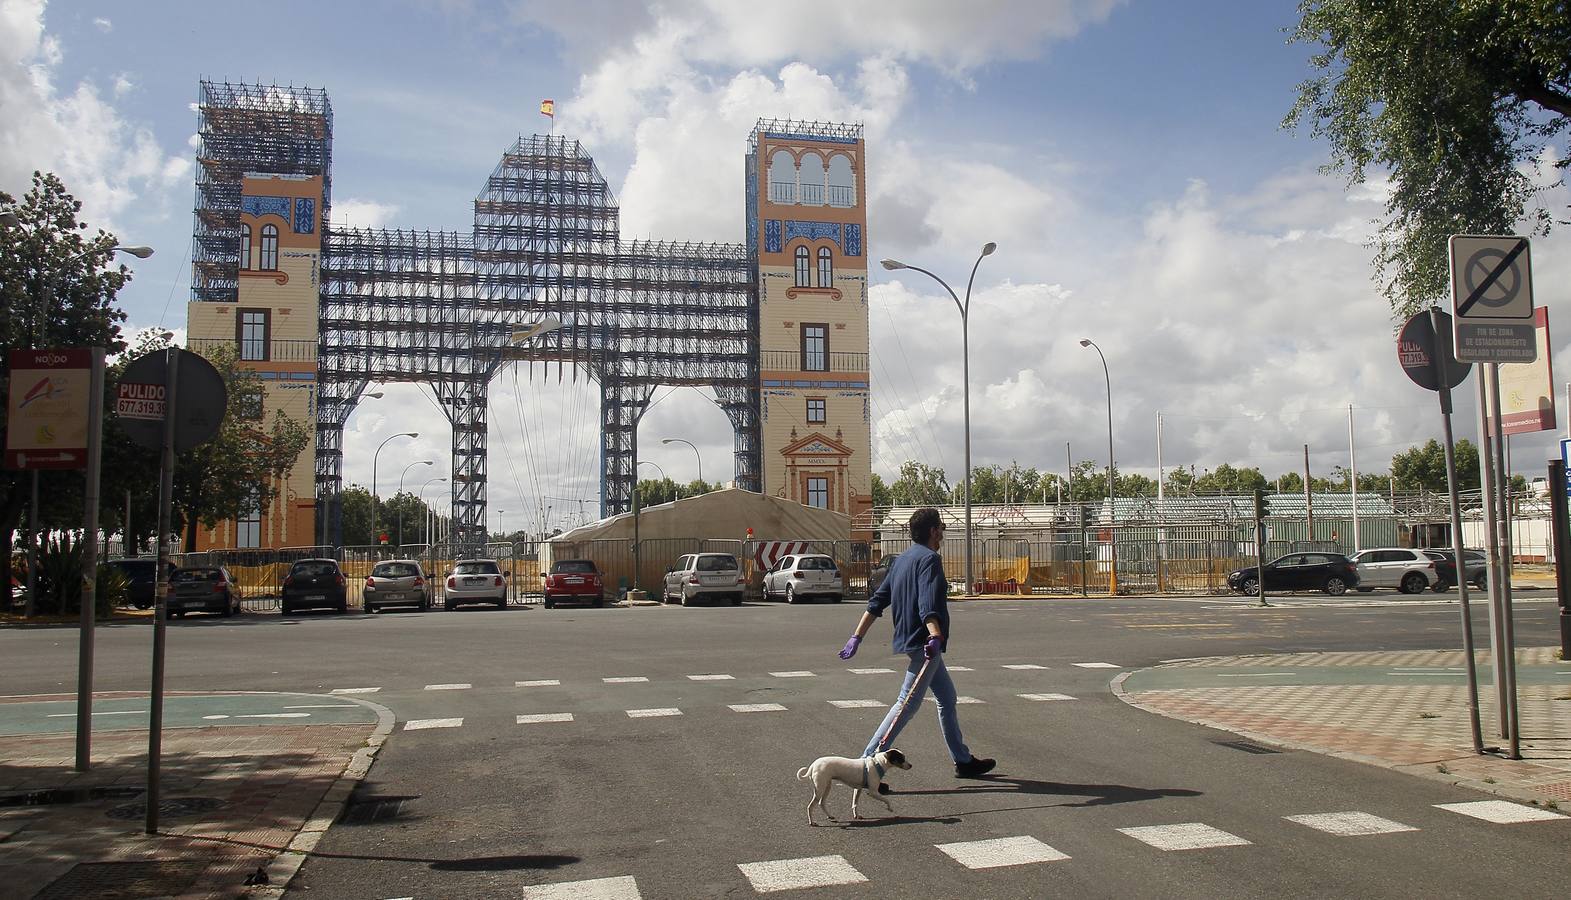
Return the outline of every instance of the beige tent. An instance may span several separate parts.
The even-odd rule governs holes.
[[[850,517],[834,511],[806,506],[794,501],[736,489],[726,489],[642,509],[639,516],[639,586],[657,594],[666,569],[682,555],[695,552],[728,552],[744,558],[749,527],[756,542],[783,541],[811,542],[827,551],[829,543],[850,540]],[[557,559],[594,559],[613,590],[623,581],[632,584],[634,523],[631,512],[591,523],[554,537],[544,549],[542,567]]]

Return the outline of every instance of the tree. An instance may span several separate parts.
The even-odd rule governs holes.
[[[368,546],[376,543],[376,536],[373,532],[373,511],[376,505],[369,490],[357,485],[352,485],[340,493],[340,508],[342,541],[345,546]]]
[[[1269,483],[1257,467],[1235,468],[1229,464],[1223,462],[1214,470],[1207,471],[1194,481],[1194,492],[1204,494],[1220,494],[1233,495],[1252,494],[1253,490],[1271,487]]]
[[[1400,488],[1411,490],[1419,488],[1439,493],[1447,492],[1448,488],[1443,444],[1431,438],[1425,444],[1413,447],[1392,456],[1391,473]],[[1455,443],[1455,463],[1458,479],[1458,490],[1477,490],[1480,485],[1479,456],[1477,448],[1466,438]]]
[[[888,486],[889,506],[918,506],[944,504],[951,502],[951,491],[942,469],[928,466],[922,463],[908,460],[901,465],[899,477]]]
[[[639,482],[637,487],[640,507],[647,507],[711,492],[721,488],[720,484],[695,480],[685,485],[679,484],[668,478],[662,478],[657,480],[647,479]]]
[[[1283,122],[1289,128],[1309,121],[1313,135],[1330,141],[1332,169],[1343,171],[1352,185],[1363,181],[1371,167],[1390,170],[1391,185],[1375,257],[1377,278],[1394,313],[1404,316],[1447,295],[1447,236],[1454,233],[1510,234],[1526,214],[1530,232],[1546,233],[1554,217],[1534,203],[1545,191],[1535,184],[1546,161],[1560,171],[1552,177],[1560,185],[1571,154],[1557,144],[1571,122],[1571,19],[1562,0],[1438,0],[1378,3],[1367,0],[1303,0],[1292,40],[1322,46],[1310,62],[1323,73],[1300,84],[1297,101]]]
[[[111,354],[124,350],[120,327],[126,315],[114,305],[117,293],[131,277],[125,266],[112,267],[117,238],[101,230],[89,235],[88,226],[77,219],[82,207],[55,175],[33,172],[32,186],[18,206],[10,195],[0,191],[0,209],[14,212],[19,225],[0,228],[0,388],[9,389],[9,351],[48,346],[102,346]],[[50,499],[51,522],[80,528],[82,509],[82,476],[75,472],[52,472],[40,476],[40,497]],[[30,473],[5,471],[0,472],[0,553],[7,562],[11,559],[12,536],[30,492]],[[0,409],[0,426],[5,422],[6,411]],[[69,502],[75,496],[74,512]]]
[[[890,498],[890,490],[879,474],[874,472],[871,477],[871,486],[870,491],[874,508],[887,508],[892,505]]]

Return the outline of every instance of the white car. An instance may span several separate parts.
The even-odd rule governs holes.
[[[495,560],[456,560],[445,582],[444,609],[451,610],[460,604],[473,603],[494,604],[500,608],[506,608],[508,596],[507,580]]]
[[[703,598],[728,600],[734,606],[741,604],[746,587],[740,566],[735,556],[723,553],[698,553],[684,556],[668,570],[664,578],[662,600],[676,599],[685,607]]]
[[[815,596],[826,597],[832,602],[841,602],[843,595],[843,580],[834,559],[823,554],[804,554],[783,557],[763,576],[763,599],[783,598],[789,604]]]
[[[1358,591],[1368,592],[1378,588],[1392,588],[1408,594],[1418,594],[1430,588],[1437,580],[1435,561],[1421,550],[1401,548],[1376,548],[1363,550],[1351,556],[1352,561],[1356,564],[1359,576]]]

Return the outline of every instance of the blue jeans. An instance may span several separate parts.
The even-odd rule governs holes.
[[[940,653],[929,660],[928,671],[921,684],[916,681],[924,660],[923,651],[917,650],[908,654],[910,660],[898,698],[861,754],[865,757],[892,746],[896,737],[915,714],[930,686],[937,704],[940,728],[952,759],[956,764],[970,761],[973,757],[962,737],[956,709],[957,693]],[[912,698],[902,707],[902,702],[909,694]]]

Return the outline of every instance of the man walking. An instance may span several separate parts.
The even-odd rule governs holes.
[[[940,727],[955,767],[956,778],[975,778],[993,770],[996,760],[974,756],[963,740],[956,710],[957,693],[943,660],[950,628],[947,600],[948,583],[937,551],[942,543],[945,526],[935,508],[919,508],[908,522],[913,545],[897,557],[878,589],[873,594],[852,635],[838,655],[842,659],[852,659],[863,637],[886,608],[893,606],[893,650],[908,657],[909,663],[898,698],[863,751],[864,758],[892,745],[895,738],[914,715],[930,686],[937,701]],[[879,784],[879,793],[889,793],[887,785]],[[927,671],[918,679],[925,662]]]

